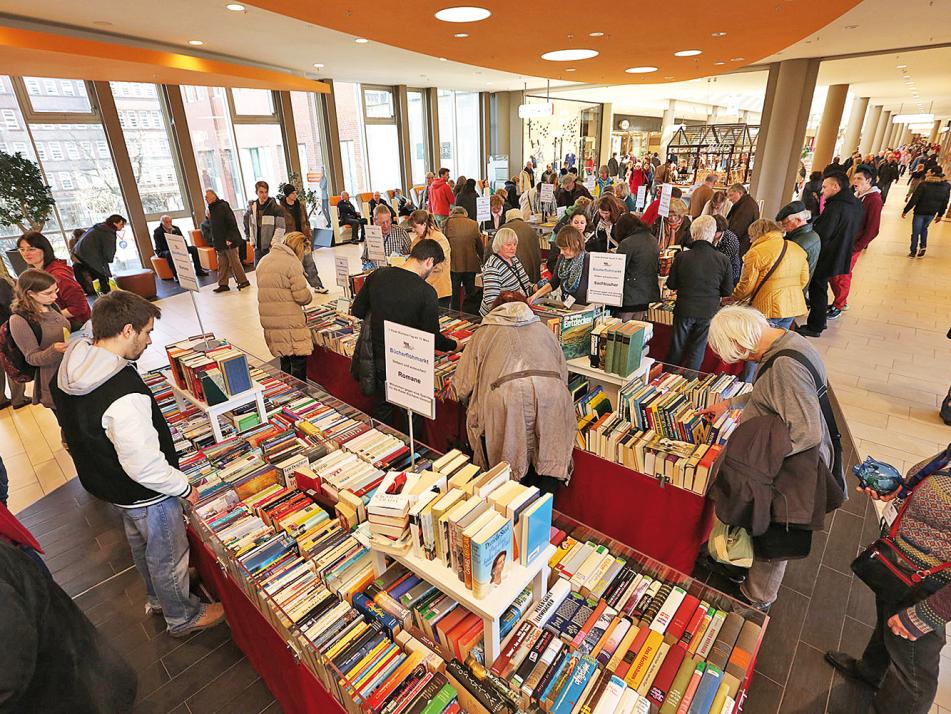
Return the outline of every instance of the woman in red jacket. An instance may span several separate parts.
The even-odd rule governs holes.
[[[71,329],[75,331],[89,320],[91,312],[85,293],[77,281],[72,269],[65,260],[56,258],[51,244],[43,234],[37,231],[32,231],[22,235],[17,244],[19,252],[29,267],[47,272],[54,277],[58,290],[56,302],[64,316],[69,320]]]

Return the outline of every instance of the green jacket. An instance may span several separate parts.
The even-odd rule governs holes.
[[[811,222],[806,224],[789,233],[785,233],[785,238],[797,244],[806,252],[809,270],[810,281],[813,276],[820,252],[821,244],[820,236],[813,230]]]

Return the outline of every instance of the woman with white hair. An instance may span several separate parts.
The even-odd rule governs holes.
[[[827,383],[826,370],[819,355],[805,338],[792,331],[770,326],[765,316],[754,308],[734,305],[722,308],[709,323],[709,342],[712,349],[728,364],[746,360],[762,364],[769,363],[769,369],[757,375],[751,392],[715,404],[701,413],[713,422],[728,409],[742,408],[741,422],[760,416],[777,415],[788,428],[791,447],[787,457],[819,446],[819,455],[829,469],[833,469],[834,455],[832,438],[823,416],[817,392],[817,382],[810,370],[814,370],[822,385]],[[740,592],[755,608],[766,609],[775,601],[786,569],[787,560],[766,560],[755,558]]]
[[[690,225],[690,234],[693,240],[688,249],[678,252],[672,264],[666,285],[669,289],[677,291],[673,322],[672,338],[666,361],[694,370],[699,370],[702,364],[707,342],[707,337],[710,321],[720,307],[721,299],[731,295],[733,290],[732,268],[728,258],[711,245],[716,232],[716,222],[711,216],[702,216]]]
[[[519,239],[517,233],[509,227],[503,227],[496,232],[492,244],[493,255],[488,259],[483,267],[483,299],[480,309],[480,315],[485,316],[491,309],[497,297],[504,291],[517,292],[527,297],[534,293],[534,285],[516,255]]]

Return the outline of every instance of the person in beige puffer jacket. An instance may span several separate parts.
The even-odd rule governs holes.
[[[310,240],[299,231],[286,234],[282,243],[272,244],[270,252],[262,258],[256,269],[259,315],[266,343],[273,356],[280,357],[281,370],[301,380],[306,379],[306,357],[313,352],[313,339],[302,308],[311,302],[313,296],[306,280],[302,261],[305,254],[310,248]]]

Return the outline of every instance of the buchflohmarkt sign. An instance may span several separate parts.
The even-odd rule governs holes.
[[[589,266],[587,300],[590,303],[600,303],[615,306],[623,305],[623,292],[626,258],[625,254],[615,254],[592,252],[589,255]]]
[[[434,374],[434,335],[390,321],[384,321],[384,337],[386,381],[386,400],[392,404],[400,406],[431,419],[435,419]]]
[[[165,233],[166,239],[171,257],[176,270],[180,287],[186,290],[196,292],[201,290],[197,279],[195,268],[183,236],[175,234]]]

